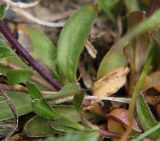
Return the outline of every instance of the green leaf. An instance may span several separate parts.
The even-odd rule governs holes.
[[[84,90],[80,90],[82,91],[78,91],[80,92],[78,93],[74,96],[73,102],[73,106],[74,105],[77,111],[80,111],[83,100],[85,95],[85,91]]]
[[[38,88],[35,84],[29,82],[27,83],[28,91],[32,99],[42,99],[43,97],[41,94],[40,90]]]
[[[44,99],[34,99],[32,102],[32,106],[33,110],[38,116],[48,119],[52,120],[53,119],[57,116],[57,115],[56,111],[49,106]]]
[[[158,130],[160,130],[160,124],[157,125],[147,131],[136,138],[131,141],[140,141],[144,139],[144,138],[157,131]],[[159,141],[158,138],[157,141]],[[159,136],[160,138],[160,135]]]
[[[8,57],[13,56],[13,52],[9,49],[8,45],[2,38],[1,36],[0,43],[0,59],[5,58],[3,57]]]
[[[32,99],[32,106],[33,110],[38,116],[49,119],[53,119],[56,115],[57,117],[57,114],[55,110],[48,104],[47,103],[46,101],[41,94],[38,88],[32,83],[28,83],[27,87],[28,86],[29,93]]]
[[[27,136],[32,137],[47,137],[53,135],[54,131],[51,127],[48,120],[45,119],[37,116],[35,116],[28,121],[27,122],[24,128],[25,132],[27,135]]]
[[[11,99],[11,101],[12,101],[15,108],[18,116],[24,115],[29,113],[32,112],[31,100],[30,96],[24,93],[12,92],[10,93],[8,93],[8,95]],[[0,96],[0,121],[6,120],[14,118],[14,116],[5,99],[3,98],[5,97]]]
[[[81,124],[77,122],[71,120],[63,116],[58,116],[54,118],[55,119],[50,120],[50,124],[52,128],[58,131],[65,132],[83,132],[88,130],[88,128]]]
[[[80,122],[81,121],[80,116],[78,112],[73,105],[53,105],[53,106],[55,110],[58,114],[58,115],[63,116],[64,116],[64,112],[65,113],[65,117],[69,119],[73,119],[71,120],[75,122]]]
[[[6,6],[5,4],[0,4],[0,20],[3,20],[4,16],[4,14]]]
[[[98,141],[99,133],[97,132],[88,132],[90,133],[85,133],[71,134],[67,134],[66,136],[57,138],[55,137],[49,137],[43,141]]]
[[[65,85],[61,90],[56,93],[48,95],[45,96],[45,98],[54,100],[65,97],[69,96],[74,95],[79,92],[79,88],[77,84],[75,83],[69,83]]]
[[[123,53],[123,52],[124,51],[119,48],[115,48],[117,49],[112,48],[105,56],[101,62],[98,70],[97,78],[99,79],[101,78],[108,73],[113,70],[117,68],[122,67],[127,65],[127,61],[126,58]]]
[[[56,49],[51,40],[41,31],[35,28],[24,26],[26,27],[22,27],[22,28],[28,37],[32,45],[33,49],[33,51],[31,52],[34,57],[39,60],[44,64],[48,66],[51,70],[56,71],[53,68],[55,67],[55,63],[54,61],[56,58]]]
[[[0,59],[3,59],[1,58],[12,56],[13,54],[8,48],[4,47],[3,48],[0,44]]]
[[[140,9],[139,8],[138,1],[136,0],[125,0],[125,4],[127,9],[129,13],[135,11],[139,11]]]
[[[4,75],[6,75],[8,71],[9,69],[10,71],[10,69],[2,64],[0,64],[0,73]]]
[[[76,11],[69,19],[68,21],[63,28],[58,41],[57,56],[57,63],[58,71],[66,83],[67,79],[69,82],[76,82],[76,80],[77,66],[80,54],[84,46],[85,42],[87,39],[89,33],[94,22],[94,20],[97,14],[97,4],[91,4],[86,6],[85,6]]]
[[[7,78],[9,82],[9,83],[13,85],[14,84],[16,84],[24,82],[30,78],[33,74],[32,72],[25,70],[8,70],[6,76],[7,74]]]
[[[102,77],[108,73],[110,71],[119,67],[124,67],[127,63],[127,61],[125,57],[124,58],[123,49],[127,44],[139,34],[141,34],[145,32],[155,28],[159,26],[160,22],[160,19],[158,18],[160,15],[160,10],[157,10],[152,16],[140,23],[131,30],[127,32],[127,34],[123,37],[115,44],[113,46],[110,50],[105,56],[101,62],[98,70],[98,74],[97,75],[98,79]]]
[[[137,100],[136,106],[139,120],[140,120],[141,125],[144,131],[146,131],[157,125],[158,123],[155,119],[150,110],[143,96],[141,95],[140,95]],[[150,135],[149,136],[149,137],[154,138],[154,139],[158,137],[160,132],[160,129]]]

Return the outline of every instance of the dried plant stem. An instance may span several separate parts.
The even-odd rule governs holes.
[[[56,80],[52,78],[52,77],[49,73],[44,67],[39,64],[39,62],[34,59],[22,46],[16,39],[12,34],[8,27],[7,26],[4,21],[0,21],[0,31],[8,41],[11,45],[12,49],[15,50],[15,51],[17,54],[19,56],[28,63],[29,66],[32,66],[33,69],[37,71],[40,75],[41,76],[49,83],[58,90],[62,88],[61,84]]]
[[[24,9],[14,7],[14,8],[11,7],[10,9],[16,13],[24,17],[30,21],[43,26],[52,27],[52,28],[55,27],[63,27],[65,23],[63,22],[55,23],[51,22],[43,21],[35,17],[23,10]]]
[[[121,141],[127,141],[128,139],[128,137],[130,133],[132,130],[132,126],[134,118],[134,113],[136,104],[136,100],[139,94],[144,81],[150,68],[151,63],[154,56],[154,50],[155,52],[154,43],[155,42],[151,41],[151,46],[149,47],[151,47],[146,61],[143,68],[142,72],[138,81],[136,84],[135,89],[134,87],[133,93],[129,107],[128,118],[128,123],[129,123],[125,133],[124,134],[121,139]]]
[[[38,3],[42,0],[34,1],[36,2],[26,3],[18,2],[14,2],[11,0],[2,0],[9,6],[10,6],[22,8],[30,8],[36,6],[38,4],[40,4]]]

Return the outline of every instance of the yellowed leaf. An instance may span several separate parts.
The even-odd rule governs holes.
[[[121,67],[119,68],[114,70],[107,74],[99,80],[93,84],[92,91],[93,91],[93,95],[101,97],[108,96],[109,96],[115,93],[122,87],[123,87],[126,82],[126,77],[129,72],[129,68],[127,67]]]
[[[108,130],[112,132],[119,133],[120,135],[124,133],[124,130],[121,124],[116,121],[112,119],[108,119]],[[119,141],[119,139],[114,139],[113,137],[112,141]]]

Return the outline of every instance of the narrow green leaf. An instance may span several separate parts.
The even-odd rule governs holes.
[[[114,23],[115,23],[115,19],[114,15],[113,15],[111,10],[112,10],[115,5],[119,0],[98,0],[98,4],[101,10],[103,10],[111,21]]]
[[[3,20],[4,16],[4,14],[6,6],[5,4],[0,4],[0,20]]]
[[[33,74],[32,72],[25,70],[8,70],[6,76],[7,74],[7,78],[9,82],[9,83],[13,85],[14,84],[16,84],[24,82],[30,78]]]
[[[69,96],[74,95],[79,92],[79,88],[77,84],[75,83],[69,83],[65,85],[61,90],[56,93],[48,95],[45,96],[45,98],[54,100],[65,97]]]
[[[43,141],[98,141],[99,133],[97,132],[88,132],[90,133],[85,133],[71,134],[67,134],[66,136],[57,138],[55,137],[49,137]]]
[[[54,131],[51,127],[48,120],[45,119],[37,116],[36,116],[32,118],[28,121],[27,122],[24,128],[25,132],[27,135],[27,136],[32,137],[45,137],[52,136],[54,132]]]
[[[73,104],[77,110],[78,111],[80,111],[83,100],[85,95],[85,91],[84,90],[80,90],[82,91],[78,91],[80,92],[78,93],[74,96],[73,103]]]
[[[69,19],[64,28],[63,28],[58,41],[57,58],[57,62],[58,70],[61,76],[63,77],[64,81],[75,82],[76,82],[76,77],[78,60],[81,52],[87,39],[89,33],[94,22],[94,20],[97,14],[97,4],[92,4],[85,6],[76,11]]]
[[[12,92],[10,93],[8,93],[8,95],[11,99],[11,101],[12,101],[15,108],[18,116],[24,115],[29,113],[32,112],[31,100],[30,96],[24,93]],[[6,120],[14,118],[14,116],[5,99],[3,98],[5,97],[0,96],[0,121]]]
[[[158,123],[155,119],[150,110],[143,96],[141,95],[140,95],[137,100],[136,106],[139,120],[140,120],[141,125],[144,131],[146,131],[152,128],[158,124]],[[160,130],[160,129],[150,135],[149,136],[149,137],[156,138],[159,136]]]
[[[147,131],[136,138],[131,141],[140,141],[144,139],[144,138],[157,131],[158,130],[160,130],[160,124],[157,125]],[[160,135],[159,136],[160,138]],[[158,141],[158,140],[157,139],[157,141]]]
[[[27,83],[28,91],[32,99],[43,99],[43,96],[42,96],[40,91],[36,85],[32,83],[29,82]]]
[[[139,10],[139,5],[137,0],[125,0],[125,4],[127,9],[129,13],[135,11],[139,11],[140,9]]]
[[[49,119],[53,119],[57,114],[55,110],[51,107],[50,107],[49,103],[48,105],[45,99],[44,99],[39,90],[33,83],[28,83],[27,87],[28,86],[29,93],[32,99],[32,106],[33,110],[38,116]]]

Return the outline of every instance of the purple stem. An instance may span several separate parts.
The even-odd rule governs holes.
[[[158,2],[157,4],[157,0],[152,0],[149,8],[147,14],[147,16],[151,16],[154,12],[156,10]]]
[[[57,80],[53,79],[51,75],[49,73],[44,67],[39,64],[39,62],[34,59],[22,46],[16,39],[13,35],[10,30],[7,26],[5,22],[0,20],[0,31],[8,41],[11,45],[11,48],[16,52],[18,56],[25,60],[28,64],[28,65],[32,66],[33,69],[37,71],[40,75],[41,76],[49,83],[55,88],[58,90],[59,90],[63,87],[62,86]]]

